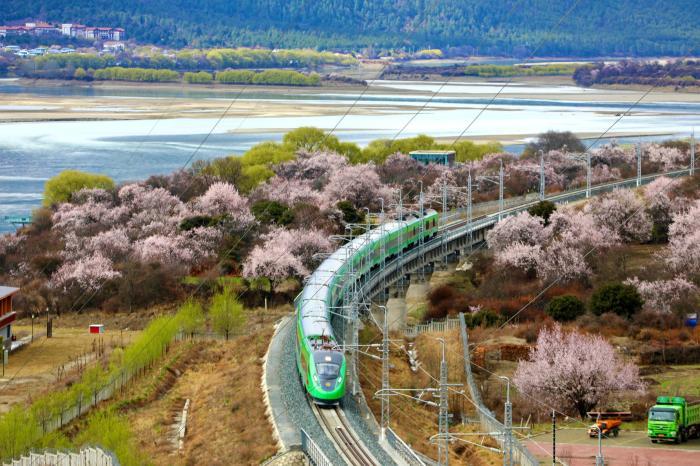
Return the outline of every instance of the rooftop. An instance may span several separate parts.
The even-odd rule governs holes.
[[[16,293],[20,290],[20,288],[5,286],[0,286],[0,299],[3,299]]]
[[[453,150],[413,150],[415,151],[410,151],[410,155],[447,155],[453,154],[457,153]]]

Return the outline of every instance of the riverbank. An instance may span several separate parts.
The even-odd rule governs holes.
[[[341,115],[348,111],[357,115],[384,115],[416,110],[416,99],[430,99],[423,113],[435,111],[446,101],[456,108],[477,108],[498,94],[499,99],[567,103],[594,103],[599,102],[636,103],[641,96],[643,89],[597,88],[593,89],[576,87],[570,78],[556,76],[507,79],[456,78],[445,81],[371,81],[368,88],[339,83],[318,88],[283,86],[250,86],[210,84],[101,82],[84,83],[73,81],[13,79],[0,80],[0,91],[4,97],[0,109],[0,123],[31,122],[141,120],[183,118],[256,117],[308,117]],[[700,93],[671,91],[662,88],[644,96],[643,103],[700,103]],[[616,114],[620,111],[602,108],[596,111]]]

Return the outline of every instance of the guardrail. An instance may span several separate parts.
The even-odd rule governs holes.
[[[301,438],[302,450],[305,452],[313,466],[334,466],[328,459],[323,452],[307,433],[304,429],[301,429]]]
[[[422,460],[391,428],[387,428],[385,432],[387,441],[402,459],[410,466],[429,466],[429,464]]]

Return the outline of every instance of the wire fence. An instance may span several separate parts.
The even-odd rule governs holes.
[[[471,364],[466,323],[463,312],[458,317],[464,356],[464,366],[465,374],[470,395],[476,406],[480,424],[483,432],[490,432],[502,449],[505,445],[506,431],[505,427],[485,405],[475,381],[471,368]],[[511,444],[513,459],[516,463],[525,466],[538,466],[540,463],[528,449],[516,439],[512,436]]]
[[[302,450],[305,452],[313,466],[332,466],[334,465],[330,462],[323,452],[307,433],[304,429],[301,429],[301,436]]]
[[[413,338],[423,333],[430,332],[447,332],[447,331],[459,328],[460,324],[460,318],[446,318],[448,319],[436,320],[431,320],[429,323],[412,325],[407,325],[404,329],[404,334],[406,337]]]
[[[78,466],[119,466],[119,462],[113,454],[98,447],[86,447],[77,452],[48,451],[40,453],[31,453],[3,464],[3,466],[53,466],[57,465]]]
[[[386,428],[386,440],[401,458],[410,466],[429,466],[434,463],[427,463],[420,458],[411,448],[411,447],[404,442],[391,428]]]

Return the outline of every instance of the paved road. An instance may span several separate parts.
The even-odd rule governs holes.
[[[700,466],[700,439],[694,439],[680,445],[660,444],[652,444],[644,432],[622,430],[618,438],[603,439],[603,454],[606,466]],[[595,464],[595,456],[597,452],[597,439],[589,438],[585,429],[563,429],[557,431],[557,457],[561,458],[571,466],[589,466]],[[542,434],[525,443],[528,449],[539,458],[549,457],[551,462],[551,434]]]

